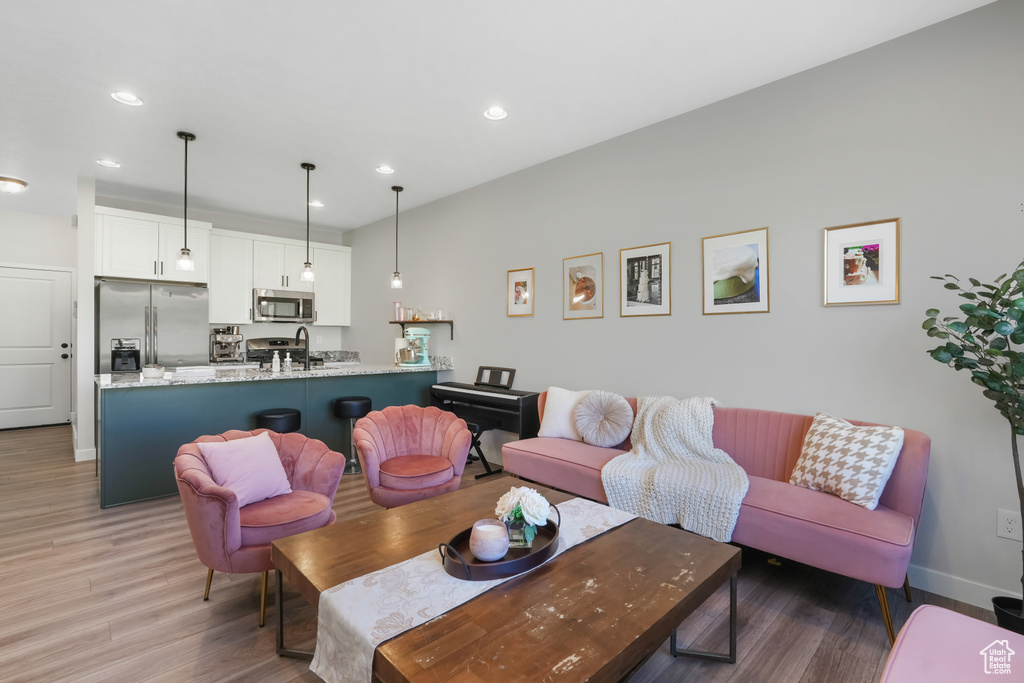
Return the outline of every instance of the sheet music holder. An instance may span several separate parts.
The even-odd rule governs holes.
[[[477,376],[474,384],[477,386],[485,386],[504,389],[511,389],[514,379],[516,373],[516,369],[490,366],[479,366]]]

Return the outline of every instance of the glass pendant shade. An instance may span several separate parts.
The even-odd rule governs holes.
[[[314,274],[311,262],[307,262],[304,264],[304,268],[301,274],[301,280],[304,281],[310,282],[314,281]]]
[[[177,262],[177,269],[181,271],[194,271],[195,267],[193,258],[189,249],[183,248],[180,252]]]
[[[401,289],[403,285],[402,281],[402,277],[399,271],[395,271],[392,278],[391,283],[391,289]]]

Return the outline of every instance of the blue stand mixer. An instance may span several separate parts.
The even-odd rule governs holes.
[[[430,366],[431,362],[429,358],[429,342],[430,332],[428,329],[420,327],[410,327],[405,330],[404,336],[407,342],[407,348],[399,352],[399,364],[402,366]]]

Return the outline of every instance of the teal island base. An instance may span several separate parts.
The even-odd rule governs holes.
[[[97,388],[97,449],[100,507],[104,508],[177,494],[172,463],[179,447],[200,436],[217,434],[233,429],[250,430],[255,428],[255,415],[258,411],[275,408],[298,408],[302,414],[301,433],[322,440],[333,450],[349,455],[350,427],[349,420],[333,417],[332,400],[343,396],[358,395],[370,397],[375,411],[390,405],[429,405],[429,388],[438,380],[436,371],[408,373],[326,376],[258,381]]]

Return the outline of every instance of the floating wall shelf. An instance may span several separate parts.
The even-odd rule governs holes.
[[[396,324],[402,326],[403,337],[404,335],[406,325],[413,326],[418,326],[438,324],[448,324],[450,328],[450,339],[454,340],[454,324],[453,320],[431,320],[412,321],[389,321],[389,324]]]

